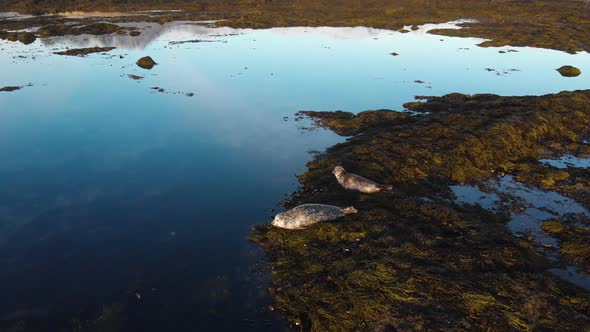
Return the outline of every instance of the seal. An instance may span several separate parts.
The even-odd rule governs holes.
[[[382,185],[358,175],[349,173],[341,166],[336,166],[332,172],[335,176],[340,185],[347,190],[354,190],[365,193],[374,193],[386,191],[392,191],[393,187],[390,185]]]
[[[316,223],[338,219],[348,214],[353,214],[359,212],[353,207],[341,208],[336,206],[320,204],[303,204],[279,214],[273,220],[272,225],[280,228],[291,229],[302,229]]]

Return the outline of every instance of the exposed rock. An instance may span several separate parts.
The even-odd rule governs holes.
[[[18,41],[26,45],[33,43],[36,39],[36,35],[30,32],[10,32],[0,31],[0,39],[5,39],[14,42]]]
[[[581,74],[581,70],[573,66],[566,65],[557,69],[557,70],[562,76],[567,77],[576,77],[580,75]]]
[[[96,53],[108,52],[116,48],[114,47],[93,47],[89,48],[71,49],[65,51],[59,52],[55,52],[53,53],[59,55],[72,56],[78,56],[83,57],[89,54]]]
[[[138,66],[144,69],[151,69],[157,64],[151,57],[147,56],[139,59],[136,63]]]
[[[5,86],[7,87],[0,88],[0,92],[9,92],[16,91],[22,89],[22,86]]]
[[[58,24],[43,26],[37,30],[38,35],[43,37],[86,34],[99,35],[109,34],[116,33],[123,33],[126,29],[117,25],[109,23],[93,23],[86,25],[81,26],[79,25],[74,25]]]
[[[33,33],[29,32],[22,32],[18,34],[18,41],[26,45],[33,43],[36,39],[36,37]]]

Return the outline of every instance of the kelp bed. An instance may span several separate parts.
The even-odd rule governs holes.
[[[464,18],[473,19],[477,21],[463,24],[464,30],[438,30],[432,32],[444,35],[478,37],[491,40],[483,42],[481,46],[528,46],[550,48],[569,52],[590,51],[590,2],[574,0],[545,0],[531,1],[509,0],[479,0],[465,1],[443,0],[377,0],[367,1],[345,0],[229,0],[208,1],[204,0],[181,1],[135,0],[116,1],[112,0],[47,0],[43,1],[29,0],[7,0],[0,3],[0,11],[14,11],[37,14],[73,11],[119,11],[123,12],[153,9],[182,9],[182,12],[161,12],[127,17],[111,18],[110,21],[144,21],[164,23],[176,20],[224,20],[216,24],[227,26],[249,28],[264,28],[298,26],[364,26],[395,30],[408,31],[405,27],[427,23],[441,23]],[[18,30],[39,26],[43,27],[40,32],[40,36],[60,35],[69,32],[76,33],[86,29],[82,26],[66,26],[67,20],[60,17],[43,16],[19,20],[0,20],[0,30]],[[101,33],[114,33],[105,26],[100,26]],[[96,33],[98,29],[94,28],[88,33]]]
[[[353,205],[359,210],[358,214],[298,231],[281,230],[266,224],[254,228],[251,238],[266,250],[271,260],[273,305],[293,324],[312,331],[391,330],[455,330],[534,331],[549,330],[580,331],[590,328],[590,293],[556,277],[547,271],[552,265],[533,241],[515,236],[505,227],[509,215],[487,211],[478,206],[460,206],[453,203],[449,184],[475,182],[509,173],[528,185],[555,190],[576,199],[586,207],[590,206],[589,170],[585,169],[558,169],[539,163],[539,158],[564,154],[589,155],[590,147],[584,141],[590,134],[590,90],[534,97],[509,97],[453,94],[404,104],[410,112],[368,111],[356,115],[346,112],[304,112],[300,115],[314,118],[317,125],[327,127],[342,135],[351,136],[346,142],[332,147],[308,163],[309,170],[299,176],[301,187],[285,204],[287,208],[301,203],[316,202],[345,206]],[[577,258],[578,266],[587,270],[590,245],[587,229],[562,220],[545,222],[544,229],[561,240],[563,253]],[[394,193],[369,195],[346,192],[334,180],[331,169],[340,164],[348,170],[394,186]]]

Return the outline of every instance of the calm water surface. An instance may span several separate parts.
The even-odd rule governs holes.
[[[426,35],[425,28],[408,34],[364,28],[300,28],[257,30],[214,29],[192,24],[175,23],[166,25],[128,24],[144,28],[141,36],[84,36],[38,40],[30,46],[0,40],[0,86],[33,84],[19,91],[0,94],[0,327],[25,318],[43,326],[60,326],[74,318],[89,319],[105,311],[124,308],[123,322],[128,330],[145,331],[232,330],[248,328],[264,330],[283,330],[286,324],[268,312],[267,275],[260,250],[246,240],[251,226],[271,219],[283,196],[297,188],[296,174],[304,170],[312,150],[320,150],[342,140],[326,130],[301,131],[305,121],[294,121],[294,113],[303,109],[361,111],[367,109],[390,108],[402,110],[402,104],[417,95],[438,95],[453,92],[516,95],[549,93],[590,87],[590,75],[584,74],[577,78],[562,78],[554,69],[569,63],[590,74],[590,55],[528,48],[478,48],[479,40]],[[83,58],[54,55],[55,51],[87,46],[117,46],[116,50]],[[147,72],[134,64],[143,55],[151,55],[159,65]],[[143,80],[129,79],[128,74],[144,76]]]

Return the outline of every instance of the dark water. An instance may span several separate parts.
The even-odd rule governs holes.
[[[587,78],[563,79],[553,70],[565,62],[588,68],[588,54],[569,55],[560,52],[522,48],[519,53],[499,54],[497,49],[476,49],[477,40],[430,36],[421,31],[405,34],[362,28],[279,29],[259,31],[202,28],[191,24],[145,28],[143,35],[136,38],[118,36],[41,39],[29,46],[0,41],[0,86],[33,84],[19,91],[0,94],[0,327],[7,327],[19,321],[51,330],[93,323],[124,327],[126,331],[283,330],[287,325],[268,311],[268,275],[261,250],[245,240],[252,226],[271,219],[283,196],[297,188],[295,174],[304,170],[312,150],[321,150],[343,139],[325,131],[302,131],[292,115],[300,109],[344,109],[354,111],[383,107],[398,108],[415,95],[455,92],[491,92],[509,94],[545,93],[584,87]],[[84,58],[56,56],[52,52],[75,46],[118,46],[117,50]],[[134,65],[139,57],[150,54],[160,64],[150,72]],[[170,42],[207,38],[216,42],[176,44]],[[138,82],[129,78],[128,73],[145,77]],[[498,74],[484,69],[497,64]],[[501,71],[516,66],[520,71]],[[401,53],[397,58],[388,54],[394,51]],[[150,87],[165,88],[162,94]],[[432,62],[433,49],[439,58]]]

